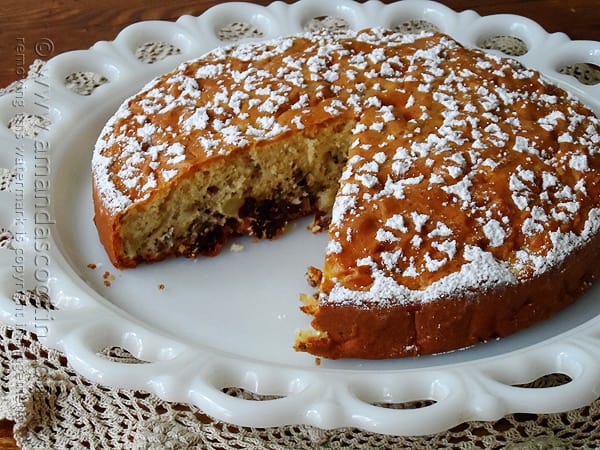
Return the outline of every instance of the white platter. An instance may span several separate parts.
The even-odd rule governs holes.
[[[172,260],[127,271],[116,271],[106,258],[93,225],[89,169],[92,147],[105,121],[121,102],[155,76],[224,43],[217,38],[218,30],[234,21],[252,24],[268,38],[300,32],[311,18],[323,16],[341,17],[354,29],[375,26],[393,26],[409,20],[425,20],[472,48],[485,37],[509,35],[520,38],[529,47],[526,54],[516,58],[566,88],[600,113],[600,85],[586,87],[557,69],[581,61],[600,65],[600,42],[571,41],[565,34],[549,34],[529,19],[510,15],[481,17],[471,11],[457,13],[440,4],[423,0],[406,0],[387,5],[374,0],[361,4],[346,0],[302,0],[292,5],[275,3],[267,7],[241,3],[220,4],[199,17],[183,16],[176,22],[143,22],[125,28],[113,42],[99,42],[89,50],[62,54],[49,61],[41,79],[25,83],[22,90],[0,99],[0,167],[15,168],[17,175],[13,192],[0,192],[0,226],[10,229],[15,237],[12,249],[0,249],[0,321],[38,333],[40,342],[64,352],[75,371],[98,383],[152,392],[165,400],[192,403],[217,419],[245,426],[265,427],[304,423],[327,429],[348,426],[384,434],[411,435],[435,433],[469,420],[494,420],[513,412],[548,413],[578,408],[600,396],[600,287],[598,283],[579,301],[551,319],[505,339],[442,355],[383,361],[323,361],[318,367],[313,357],[292,350],[295,329],[307,328],[309,319],[299,311],[298,293],[310,291],[303,276],[307,265],[321,265],[326,235],[312,235],[306,228],[307,221],[298,221],[294,230],[277,240],[254,243],[242,237],[243,252],[225,251],[216,258]],[[28,113],[49,119],[51,125],[34,139],[17,138],[6,126],[16,113]],[[84,97],[65,87],[66,76],[79,71],[100,73],[110,81]],[[48,311],[15,304],[10,297],[21,287],[48,291],[57,310]],[[170,42],[182,52],[148,65],[135,58],[135,50],[146,42]],[[572,380],[564,385],[540,389],[516,387],[551,373],[566,373]],[[147,364],[127,364],[107,359],[98,353],[110,346],[121,346]],[[234,397],[222,392],[226,387],[238,387],[266,397],[259,401]],[[423,408],[410,407],[407,403],[428,400]]]

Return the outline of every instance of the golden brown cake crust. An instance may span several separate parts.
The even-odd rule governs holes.
[[[323,32],[217,50],[151,82],[140,93],[125,102],[104,129],[95,148],[93,162],[95,219],[102,242],[116,267],[129,267],[175,255],[216,254],[228,236],[248,232],[258,237],[275,237],[290,219],[311,213],[325,214],[333,204],[325,262],[320,280],[319,293],[305,300],[304,310],[313,317],[313,332],[302,332],[295,348],[326,357],[385,358],[446,351],[512,333],[554,313],[572,301],[598,275],[600,219],[600,128],[595,115],[565,92],[544,82],[537,73],[503,59],[466,49],[445,35],[406,35],[375,29],[333,34]]]

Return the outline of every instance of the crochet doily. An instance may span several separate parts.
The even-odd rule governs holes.
[[[588,406],[561,414],[513,414],[495,422],[469,422],[437,435],[415,437],[399,437],[385,436],[354,429],[321,430],[310,426],[297,425],[261,429],[235,426],[212,419],[192,405],[166,402],[149,393],[112,388],[89,382],[71,369],[64,355],[40,344],[33,333],[0,325],[1,368],[0,385],[0,417],[15,421],[14,435],[19,446],[24,449],[78,449],[82,448],[167,449],[234,449],[257,448],[273,449],[356,448],[470,448],[541,449],[600,448],[600,398]],[[89,71],[70,74],[65,81],[68,86],[84,96],[108,80]],[[138,49],[138,58],[150,64],[180,50],[170,44],[156,42],[145,44]],[[480,44],[481,47],[498,49],[509,55],[522,55],[524,42],[509,36],[499,36]],[[11,127],[25,136],[32,136],[45,125],[39,116],[16,115],[11,122]],[[219,35],[226,42],[249,36],[259,36],[260,32],[248,24],[235,22],[222,29]],[[600,72],[597,67],[586,64],[577,64],[561,69],[586,83],[593,84],[600,82]],[[37,297],[26,292],[16,292],[14,302],[47,309],[53,308],[50,299]],[[537,380],[527,387],[545,387],[559,385],[569,381],[564,375],[552,374]],[[122,348],[107,348],[103,355],[130,363],[139,362]],[[0,191],[10,191],[14,175],[11,168],[0,168]],[[306,26],[346,27],[342,19],[318,17]],[[10,230],[0,227],[0,251],[12,251]],[[400,25],[405,30],[429,28],[431,24],[420,20]],[[240,389],[232,388],[226,391],[230,395],[262,400],[257,396]],[[28,76],[36,77],[43,68],[43,62],[35,61]],[[0,90],[0,95],[17,88],[13,85]]]

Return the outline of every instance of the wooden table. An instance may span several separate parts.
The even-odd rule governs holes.
[[[198,15],[211,6],[221,2],[214,0],[176,0],[167,2],[163,0],[106,0],[99,2],[92,0],[50,0],[43,2],[35,0],[19,0],[4,4],[1,8],[2,38],[0,42],[0,86],[5,86],[21,77],[25,69],[36,58],[45,58],[67,51],[87,48],[100,40],[112,40],[120,30],[129,24],[143,20],[160,19],[173,20],[184,14]],[[563,31],[568,33],[572,39],[583,39],[600,40],[600,6],[598,0],[488,0],[484,2],[477,0],[441,0],[444,4],[456,10],[474,9],[481,14],[513,13],[529,17],[536,21],[548,31]],[[270,0],[253,0],[259,4],[268,4]],[[388,4],[392,0],[383,0]]]
[[[36,58],[45,59],[67,51],[88,48],[99,40],[112,40],[125,26],[138,21],[155,19],[174,20],[185,14],[198,15],[210,7],[221,2],[214,0],[107,0],[100,2],[93,0],[20,0],[4,3],[0,8],[0,20],[2,32],[0,43],[0,88],[26,75],[26,69]],[[503,13],[511,13],[526,16],[536,21],[549,32],[564,31],[573,39],[600,40],[600,0],[488,0],[484,2],[477,0],[439,0],[455,10],[473,9],[483,15]],[[0,421],[0,450],[16,448],[12,435],[12,421]],[[270,0],[253,0],[253,3],[267,5]],[[394,0],[384,0],[385,4]]]

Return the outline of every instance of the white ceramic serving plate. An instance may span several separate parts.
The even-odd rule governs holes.
[[[425,20],[472,48],[485,36],[514,35],[525,42],[529,51],[518,59],[569,90],[600,112],[600,86],[585,86],[557,71],[560,66],[582,62],[600,64],[600,42],[571,42],[565,34],[547,34],[539,25],[523,17],[509,15],[482,17],[471,11],[457,13],[440,4],[423,0],[406,0],[388,5],[373,0],[361,5],[348,0],[302,0],[292,5],[276,3],[266,7],[242,3],[221,4],[199,17],[183,16],[176,22],[143,22],[125,28],[113,42],[99,42],[88,50],[62,54],[49,61],[41,80],[26,82],[22,91],[0,98],[0,166],[17,169],[14,191],[0,193],[0,225],[14,232],[13,248],[0,251],[0,321],[38,333],[41,342],[64,352],[73,368],[87,378],[102,384],[152,392],[165,400],[193,403],[213,417],[239,425],[263,427],[305,423],[326,429],[349,426],[383,434],[414,435],[438,432],[468,420],[493,420],[514,412],[547,413],[579,408],[600,396],[600,285],[596,285],[579,301],[551,319],[505,339],[442,355],[382,361],[348,360],[315,362],[314,357],[293,351],[294,331],[308,327],[309,319],[299,311],[298,293],[311,291],[303,279],[307,265],[321,265],[326,235],[311,235],[303,221],[281,239],[256,243],[242,237],[243,252],[225,251],[216,258],[178,259],[125,271],[113,269],[100,246],[92,220],[90,165],[92,147],[103,125],[122,101],[155,76],[224,43],[217,39],[216,31],[233,22],[251,23],[268,38],[300,32],[309,19],[321,16],[341,17],[353,28],[394,25],[410,20]],[[17,139],[6,125],[18,111],[46,117],[52,124],[34,139]],[[65,76],[78,71],[99,73],[110,80],[88,96],[79,95],[64,86]],[[9,298],[22,286],[29,289],[48,289],[57,310],[49,311],[17,305]],[[154,64],[141,63],[135,56],[135,50],[146,42],[168,41],[182,51]],[[564,385],[540,389],[516,387],[551,373],[565,373],[573,380]],[[146,364],[123,364],[98,355],[110,345],[124,347]],[[264,396],[260,401],[234,397],[222,392],[227,387],[239,387]],[[427,400],[426,407],[416,408],[409,402]]]

